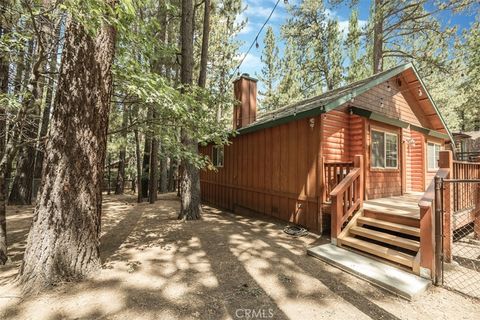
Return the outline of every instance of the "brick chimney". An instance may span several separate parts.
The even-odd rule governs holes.
[[[256,119],[257,105],[256,107],[257,84],[257,80],[251,77],[247,74],[243,74],[234,81],[234,92],[235,98],[237,102],[234,107],[233,120],[233,126],[234,130],[242,128],[255,121]]]

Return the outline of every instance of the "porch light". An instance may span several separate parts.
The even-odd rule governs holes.
[[[418,96],[422,96],[423,93],[420,87],[418,89]]]
[[[309,121],[309,125],[311,129],[313,129],[315,125],[315,118],[310,118]]]

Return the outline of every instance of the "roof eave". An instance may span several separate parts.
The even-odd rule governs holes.
[[[422,79],[419,75],[418,71],[413,63],[410,63],[411,67],[424,91],[431,102],[434,109],[446,131],[452,144],[455,145],[454,140],[452,134],[447,125],[435,102],[429,92],[424,83]]]

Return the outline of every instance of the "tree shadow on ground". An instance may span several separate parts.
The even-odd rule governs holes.
[[[274,319],[322,318],[399,319],[394,315],[369,299],[374,296],[377,300],[393,298],[367,284],[361,284],[361,290],[352,288],[352,277],[313,258],[305,256],[305,248],[313,243],[322,242],[322,238],[312,236],[301,239],[293,239],[282,233],[285,223],[270,218],[251,215],[239,216],[205,206],[204,219],[185,223],[176,220],[178,212],[178,200],[174,195],[161,195],[156,205],[143,204],[133,207],[121,197],[108,197],[105,214],[103,218],[102,257],[106,261],[99,272],[83,282],[59,286],[48,291],[37,297],[27,297],[20,302],[16,300],[0,306],[0,318],[71,319],[75,318],[156,319],[230,319],[245,318],[245,310],[254,310],[268,316],[271,309]]]

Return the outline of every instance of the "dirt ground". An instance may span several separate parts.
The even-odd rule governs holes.
[[[254,319],[480,319],[480,302],[434,286],[414,302],[405,301],[307,255],[306,248],[327,241],[315,235],[301,238],[292,238],[282,232],[285,223],[260,216],[240,216],[205,206],[203,220],[184,223],[176,220],[179,203],[173,194],[162,195],[156,205],[144,204],[137,205],[133,196],[106,196],[104,200],[102,247],[103,268],[83,282],[62,285],[35,297],[22,298],[13,283],[23,252],[32,212],[32,207],[9,207],[7,220],[12,263],[0,268],[0,319]]]

